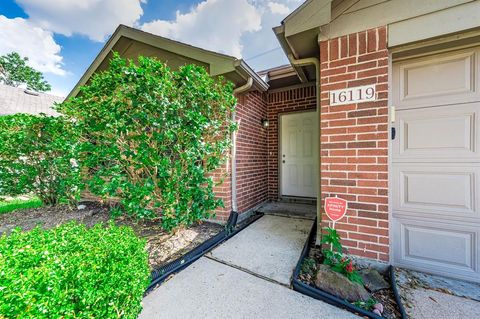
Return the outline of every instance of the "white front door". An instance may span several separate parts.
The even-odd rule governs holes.
[[[480,282],[480,85],[480,47],[476,47],[393,63],[393,104],[397,108],[395,125],[397,135],[392,144],[392,233],[393,263],[396,265],[473,281]]]
[[[281,196],[291,196],[316,198],[317,194],[317,180],[316,175],[318,171],[318,149],[316,112],[305,112],[301,113],[287,114],[281,116],[280,159],[281,175]]]

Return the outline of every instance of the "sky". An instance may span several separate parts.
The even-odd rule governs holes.
[[[275,37],[271,28],[278,25],[287,15],[301,4],[304,0],[103,0],[0,0],[0,56],[14,51],[29,58],[29,65],[42,72],[45,78],[52,86],[51,94],[62,96],[66,96],[74,86],[120,23],[203,48],[242,58],[256,71],[289,63]]]

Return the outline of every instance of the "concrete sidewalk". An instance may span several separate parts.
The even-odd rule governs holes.
[[[169,318],[276,318],[358,318],[353,314],[296,292],[287,287],[294,268],[312,224],[310,220],[270,216],[265,216],[214,250],[209,257],[203,257],[146,296],[143,301],[144,308],[139,319]]]

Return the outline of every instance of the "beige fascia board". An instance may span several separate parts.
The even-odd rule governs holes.
[[[298,57],[292,49],[285,36],[285,30],[284,25],[279,25],[281,26],[274,27],[273,30],[277,39],[279,42],[282,49],[286,55],[288,58],[288,56],[292,56],[296,58]],[[308,80],[301,66],[297,66],[292,64],[292,66],[295,70],[297,74],[297,75],[302,83],[308,82]]]
[[[467,30],[475,29],[480,27],[480,1],[474,1],[428,14],[389,24],[388,31],[389,47],[396,47],[420,41],[434,38],[450,34],[458,33]]]
[[[110,52],[115,44],[120,39],[122,26],[119,26],[112,35],[90,65],[74,87],[68,95],[67,94],[66,100],[77,95],[81,86],[85,85],[88,80],[95,71]]]
[[[440,0],[430,1],[408,0],[391,0],[389,1],[380,2],[374,1],[373,5],[369,6],[353,11],[349,11],[340,15],[335,20],[321,26],[321,32],[318,38],[319,41],[322,41],[362,31],[381,26],[385,26],[398,22],[429,14],[438,11],[447,9],[470,2],[473,2],[477,0]],[[439,25],[444,22],[436,21],[435,26]]]
[[[288,37],[316,28],[331,21],[331,4],[332,0],[313,0],[311,1],[307,1],[298,8],[291,14],[284,19],[282,23],[285,27],[285,36]]]

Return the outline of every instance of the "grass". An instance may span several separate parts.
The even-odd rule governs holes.
[[[23,199],[19,199],[15,198],[10,200],[2,201],[0,201],[0,214],[7,213],[20,209],[37,208],[42,206],[42,202],[38,198],[34,197],[35,198]]]

